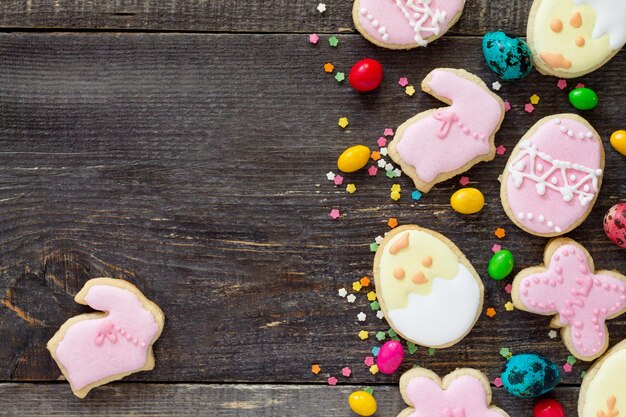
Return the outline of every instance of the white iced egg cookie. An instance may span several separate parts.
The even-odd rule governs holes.
[[[465,0],[355,0],[353,10],[353,17],[356,28],[367,40],[379,46],[391,49],[408,49],[423,46],[445,34],[447,30],[457,22],[463,11]]]
[[[626,415],[626,370],[626,340],[624,340],[608,352],[600,361],[596,362],[584,378],[579,397],[578,406],[578,413],[579,417],[614,417]]]
[[[540,73],[566,78],[575,78],[594,71],[610,60],[626,43],[626,0],[535,0],[530,12],[527,31],[528,43],[533,51],[535,64]]]
[[[388,233],[376,253],[374,264],[374,274],[378,301],[389,324],[401,337],[425,347],[442,348],[452,346],[468,334],[477,320],[482,309],[484,288],[479,276],[460,250],[449,240],[436,232],[413,225],[400,226]]]

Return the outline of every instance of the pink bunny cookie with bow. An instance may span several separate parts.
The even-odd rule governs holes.
[[[510,417],[505,411],[491,404],[492,396],[490,384],[486,376],[477,370],[468,368],[459,369],[445,376],[442,380],[433,372],[423,368],[414,368],[404,373],[400,380],[400,388],[403,399],[409,407],[401,412],[397,417]]]
[[[544,255],[544,266],[531,267],[523,270],[514,278],[512,296],[516,308],[541,315],[554,316],[550,327],[560,328],[563,341],[574,356],[585,361],[591,361],[601,356],[607,348],[609,341],[606,320],[614,318],[626,312],[626,277],[618,272],[603,270],[594,272],[594,263],[588,252],[578,243],[570,239],[559,238],[553,240],[547,245]]]
[[[429,73],[422,83],[422,90],[450,105],[443,108],[429,110],[418,114],[401,125],[394,139],[389,145],[389,155],[415,183],[416,188],[423,192],[427,192],[435,185],[467,170],[479,162],[492,160],[495,156],[494,140],[505,115],[504,103],[497,95],[493,94],[479,78],[461,69],[438,68]]]
[[[381,47],[392,49],[409,49],[426,45],[444,35],[450,27],[454,25],[460,17],[464,8],[465,0],[355,0],[353,10],[353,18],[356,28],[367,40]]]
[[[155,364],[152,346],[161,334],[164,324],[164,315],[158,306],[149,300],[133,285],[123,280],[108,278],[96,278],[88,281],[75,298],[77,303],[84,304],[107,313],[88,313],[73,317],[63,324],[47,345],[49,351],[70,384],[74,394],[83,399],[92,388],[120,379],[135,372],[153,369]]]

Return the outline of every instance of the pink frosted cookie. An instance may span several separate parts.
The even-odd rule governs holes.
[[[409,49],[426,45],[444,35],[450,27],[456,23],[462,14],[465,0],[355,0],[353,10],[353,17],[356,28],[369,41],[381,47],[392,49]]]
[[[542,315],[554,316],[550,327],[560,328],[563,341],[574,356],[582,360],[591,361],[601,356],[608,347],[608,331],[605,321],[616,317],[626,312],[626,277],[616,271],[594,271],[594,263],[588,252],[578,243],[570,239],[560,238],[551,241],[544,251],[544,265],[524,269],[514,279],[512,295],[514,304],[518,309]]]
[[[574,229],[584,221],[589,214],[595,202],[601,186],[604,166],[604,149],[599,135],[585,119],[573,114],[560,114],[541,119],[527,132],[514,149],[510,157],[501,180],[501,200],[506,213],[516,225],[527,232],[537,236],[552,237],[564,234]]]
[[[494,137],[505,115],[504,103],[497,95],[493,94],[479,78],[461,69],[438,68],[429,73],[422,83],[422,90],[447,103],[450,107],[429,110],[418,114],[401,125],[394,139],[389,146],[389,155],[397,163],[401,165],[403,171],[414,180],[416,188],[423,192],[427,192],[435,185],[467,170],[479,162],[492,160],[495,156]]]
[[[442,380],[433,372],[423,368],[413,368],[402,375],[400,381],[400,388],[403,399],[409,407],[401,412],[397,417],[510,417],[505,411],[491,404],[492,396],[490,384],[486,376],[477,370],[469,368],[459,369],[445,376]]]
[[[149,300],[133,285],[123,280],[108,278],[96,278],[88,281],[82,289],[75,297],[75,301],[107,313],[89,313],[76,316],[66,321],[47,344],[48,349],[64,375],[69,382],[75,395],[83,399],[91,389],[139,371],[153,369],[155,364],[152,346],[161,334],[164,324],[164,315],[158,306]]]

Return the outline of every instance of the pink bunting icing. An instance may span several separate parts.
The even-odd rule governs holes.
[[[370,37],[384,43],[402,47],[408,47],[416,45],[425,46],[429,37],[443,35],[448,29],[450,24],[457,14],[461,12],[466,0],[360,0],[358,4],[358,21],[360,25]]]
[[[552,256],[547,271],[527,276],[519,283],[519,297],[528,311],[544,315],[559,314],[560,324],[570,328],[570,343],[579,357],[592,357],[602,351],[605,347],[608,336],[605,321],[608,317],[621,313],[626,307],[626,283],[611,275],[594,274],[585,253],[576,245],[566,244],[557,249]]]
[[[70,326],[59,343],[55,353],[58,361],[66,369],[68,378],[74,389],[81,389],[90,384],[114,375],[133,372],[142,368],[146,363],[151,342],[159,331],[157,323],[151,312],[145,309],[142,303],[133,292],[116,286],[102,285],[93,285],[84,299],[88,305],[97,310],[105,311],[109,313],[106,317],[78,321]]]
[[[412,378],[408,383],[406,389],[406,395],[415,411],[408,417],[504,417],[501,413],[489,407],[490,400],[482,381],[470,375],[462,374],[452,380],[449,386],[444,391],[435,380],[422,376]]]

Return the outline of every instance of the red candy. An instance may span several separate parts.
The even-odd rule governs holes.
[[[349,83],[354,89],[360,92],[368,92],[377,89],[382,82],[383,74],[383,69],[381,64],[377,61],[373,59],[368,58],[357,62],[351,69],[349,75]]]
[[[557,401],[553,399],[545,399],[538,402],[534,407],[534,417],[565,417],[565,414],[562,405]]]

